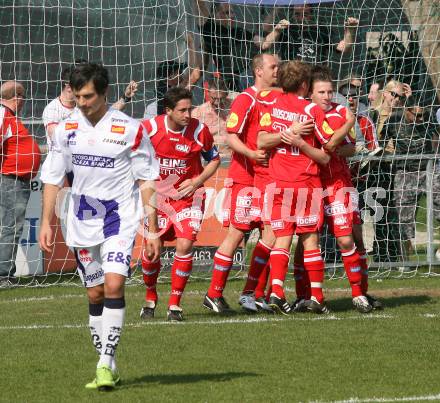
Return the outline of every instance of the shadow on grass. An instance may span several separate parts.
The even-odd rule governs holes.
[[[212,382],[225,382],[230,381],[236,378],[251,377],[256,377],[262,375],[251,372],[224,372],[222,373],[200,373],[172,374],[150,375],[124,380],[121,385],[120,389],[139,387],[145,384],[151,384],[155,383],[164,385],[169,384],[188,384],[207,381]]]
[[[423,305],[431,302],[432,298],[426,295],[414,295],[410,296],[405,296],[385,297],[377,298],[382,302],[385,311],[388,308],[395,308],[400,306],[409,305]],[[332,312],[340,312],[352,310],[352,300],[349,298],[343,298],[341,299],[333,300],[328,303],[328,305]]]

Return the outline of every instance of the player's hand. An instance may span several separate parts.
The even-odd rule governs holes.
[[[290,23],[288,20],[284,19],[283,19],[278,22],[279,23],[275,26],[275,30],[277,31],[281,31],[289,27]]]
[[[348,124],[349,122],[350,128],[350,129],[354,126],[356,121],[356,117],[354,113],[352,112],[350,108],[345,108],[346,110],[346,119]]]
[[[51,253],[52,251],[52,246],[54,245],[53,238],[53,232],[51,227],[50,224],[46,224],[42,223],[40,228],[39,237],[39,242],[40,248],[44,251]]]
[[[251,159],[252,158],[256,163],[256,164],[261,165],[267,167],[269,163],[269,156],[267,152],[264,150],[258,149],[254,151],[253,151]]]
[[[412,90],[410,86],[408,84],[404,83],[403,86],[404,94],[407,98],[411,96],[412,94]]]
[[[149,261],[153,262],[157,261],[160,257],[161,249],[161,242],[159,237],[157,236],[158,237],[147,238],[144,245],[145,247],[144,255],[146,256]]]
[[[358,19],[353,17],[348,17],[345,23],[345,27],[349,28],[353,28],[358,27],[359,23],[359,21]]]
[[[290,129],[292,132],[301,136],[310,134],[313,132],[314,128],[314,119],[310,119],[303,122],[300,122],[294,121],[290,127]]]
[[[301,135],[292,132],[287,131],[283,131],[280,133],[282,142],[286,144],[290,145],[294,147],[300,147],[303,143],[304,145],[304,141]]]
[[[181,197],[187,197],[192,196],[199,186],[200,186],[194,178],[192,179],[187,179],[182,182],[177,189]]]
[[[135,95],[138,89],[138,83],[132,79],[126,88],[124,93],[125,97],[129,98],[133,98]]]

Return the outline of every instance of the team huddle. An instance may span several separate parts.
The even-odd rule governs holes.
[[[147,294],[140,314],[143,320],[153,320],[158,302],[156,286],[161,267],[160,252],[164,242],[176,240],[176,251],[171,270],[171,286],[167,316],[170,321],[184,320],[181,299],[192,268],[193,246],[201,227],[205,205],[204,183],[215,173],[220,164],[220,157],[212,135],[205,124],[191,117],[192,97],[190,90],[178,87],[172,88],[164,96],[165,114],[139,122],[105,104],[109,80],[104,67],[91,63],[81,63],[73,69],[68,82],[76,98],[76,108],[52,133],[49,153],[43,166],[41,178],[45,185],[39,245],[45,250],[51,252],[53,235],[50,225],[55,209],[57,195],[67,175],[73,176],[71,200],[69,205],[66,244],[74,250],[80,275],[87,291],[89,302],[89,325],[94,345],[99,355],[95,379],[85,386],[89,389],[114,388],[120,379],[114,358],[125,316],[124,282],[130,274],[131,252],[141,217],[144,221],[144,246],[142,256],[142,270]],[[324,266],[319,244],[319,233],[325,220],[336,238],[352,293],[353,307],[363,314],[382,307],[381,303],[368,293],[368,269],[357,199],[346,158],[355,153],[353,131],[355,116],[346,108],[332,102],[333,92],[332,78],[328,69],[298,61],[280,62],[275,55],[259,54],[251,61],[255,84],[237,96],[232,105],[227,122],[228,143],[233,151],[224,208],[224,226],[228,227],[227,235],[215,253],[211,281],[202,305],[216,314],[227,314],[231,309],[223,295],[235,251],[248,233],[257,227],[261,237],[253,250],[248,275],[238,302],[245,311],[287,314],[294,312],[329,313],[323,294]],[[294,256],[295,300],[289,304],[284,289],[294,234],[299,237]],[[145,211],[140,211],[139,198]]]

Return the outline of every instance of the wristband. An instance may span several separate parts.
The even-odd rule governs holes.
[[[130,102],[132,98],[127,96],[124,94],[122,98],[125,103],[129,103]]]

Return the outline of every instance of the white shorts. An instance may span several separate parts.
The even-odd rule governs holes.
[[[78,265],[78,272],[83,283],[86,288],[94,287],[104,283],[104,277],[105,273],[114,273],[122,275],[126,277],[130,277],[130,264],[133,245],[133,240],[130,240],[115,236],[107,239],[101,244],[95,246],[79,248],[75,247],[74,252]]]

